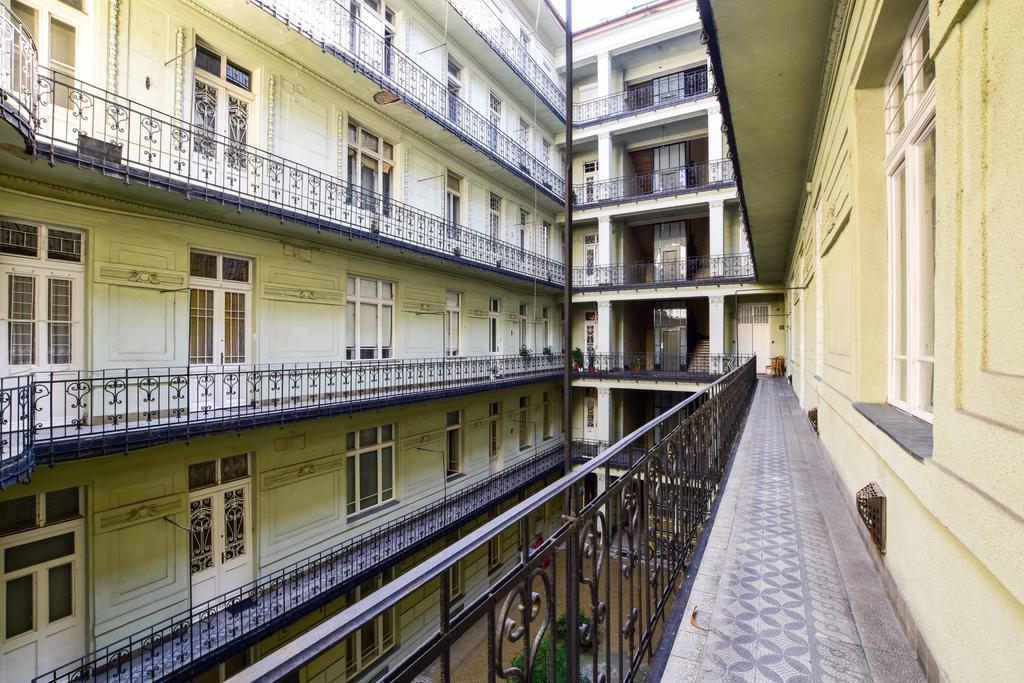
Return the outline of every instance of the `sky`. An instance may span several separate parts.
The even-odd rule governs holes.
[[[648,0],[572,0],[573,20],[573,30],[578,31],[600,22],[605,19],[623,15],[636,5],[647,4]],[[552,5],[564,15],[565,0],[550,0]]]

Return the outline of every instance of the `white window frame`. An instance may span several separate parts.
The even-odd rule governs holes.
[[[257,78],[254,70],[242,66],[227,56],[226,52],[201,41],[197,41],[196,47],[219,57],[219,73],[215,75],[199,67],[193,58],[193,73],[191,105],[189,109],[196,137],[193,143],[203,149],[202,133],[206,132],[222,140],[250,146],[256,138],[259,127],[255,93]],[[212,130],[198,123],[196,113],[196,82],[200,82],[216,92],[216,116]],[[226,156],[219,161],[231,165],[236,172],[245,170],[245,157],[244,148],[230,147],[226,148],[211,141],[213,153]],[[245,126],[244,135],[240,137],[232,133],[231,98],[245,105]],[[229,65],[247,72],[249,77],[249,90],[227,79],[227,70]]]
[[[348,183],[353,187],[365,192],[389,198],[395,194],[394,179],[396,175],[394,144],[375,132],[366,128],[356,120],[349,119],[347,123],[346,136],[346,152],[345,171]],[[372,160],[376,164],[373,187],[365,187],[362,181],[363,158]],[[376,149],[364,143],[364,135],[377,139]],[[369,208],[375,208],[377,203],[367,200],[364,205]],[[352,196],[347,199],[352,203]]]
[[[92,33],[89,29],[93,0],[83,0],[83,9],[79,10],[61,2],[44,2],[37,0],[15,0],[22,5],[34,10],[36,25],[28,27],[33,36],[38,52],[40,66],[48,67],[80,81],[91,82],[93,60],[88,58],[92,53]],[[56,20],[74,29],[75,33],[75,64],[68,74],[67,65],[50,63],[51,43],[50,32],[51,20]]]
[[[527,395],[519,397],[519,450],[524,451],[533,446],[534,436],[529,428],[531,425],[530,417],[531,397]]]
[[[346,515],[350,517],[370,511],[397,499],[397,481],[395,465],[396,427],[393,423],[353,430],[346,433]],[[364,505],[363,500],[364,496],[361,490],[361,456],[371,452],[376,452],[377,501]],[[391,463],[390,493],[387,494],[384,463],[389,456]],[[375,442],[363,444],[363,431],[375,430]],[[389,449],[390,453],[386,456],[384,451]]]
[[[502,211],[502,198],[495,193],[491,192],[489,196],[489,213],[488,217],[489,221],[489,235],[490,239],[497,241],[501,239]]]
[[[529,304],[524,303],[520,303],[518,316],[520,349],[525,346],[530,350],[529,319]]]
[[[542,400],[541,404],[542,412],[541,437],[543,441],[553,437],[553,432],[551,416],[551,391],[544,391],[542,394]]]
[[[503,439],[501,415],[502,411],[502,402],[492,402],[488,404],[488,458],[492,471],[500,467],[503,453]]]
[[[501,354],[502,344],[501,305],[501,298],[489,298],[489,322],[488,333],[489,353],[496,355]]]
[[[346,305],[351,307],[350,312],[346,312],[346,360],[372,360],[393,358],[395,354],[394,342],[395,338],[395,322],[396,283],[378,278],[350,274],[347,279]],[[360,335],[362,311],[363,304],[377,306],[377,324],[375,345],[371,347],[361,343]],[[377,297],[365,296],[361,294],[361,285],[363,281],[374,281],[377,286]],[[385,315],[390,318],[391,344],[387,346],[382,345]],[[374,354],[363,358],[363,348],[369,349]],[[350,314],[353,322],[352,329],[349,329]],[[390,289],[390,297],[384,294]]]
[[[928,355],[922,348],[929,336],[925,328],[924,317],[934,326],[934,262],[928,264],[922,256],[922,249],[934,255],[934,211],[931,215],[932,224],[927,224],[928,209],[923,190],[925,179],[924,146],[935,131],[935,77],[925,86],[924,77],[927,55],[923,54],[924,36],[928,28],[928,9],[926,1],[918,11],[900,47],[886,85],[885,119],[887,151],[885,164],[887,181],[889,240],[889,264],[888,403],[928,422],[933,420],[928,399],[934,392],[934,328],[930,334],[932,354]],[[899,347],[903,326],[907,332],[903,352]],[[906,252],[902,249],[901,229],[905,234]],[[931,311],[921,302],[930,298]],[[905,395],[901,396],[900,386],[905,385]],[[923,384],[930,384],[931,390],[924,390]],[[901,117],[902,127],[894,125]],[[931,292],[926,291],[930,280]]]
[[[86,238],[82,231],[56,226],[45,225],[26,221],[4,220],[3,225],[13,230],[22,227],[36,228],[36,253],[32,255],[0,253],[0,320],[5,324],[0,332],[2,353],[0,365],[4,374],[16,374],[40,371],[55,371],[73,369],[79,365],[84,349],[84,319]],[[32,322],[34,362],[27,364],[12,364],[10,353],[10,325],[16,321],[10,317],[11,276],[32,278],[34,299],[32,319],[16,319],[25,322]],[[71,282],[70,320],[50,320],[49,283],[53,280],[65,280]],[[49,238],[52,230],[74,234],[80,238],[79,261],[68,261],[49,257]],[[70,363],[49,363],[51,324],[66,324],[70,325]]]
[[[392,607],[344,640],[345,666],[346,675],[349,680],[371,667],[396,646],[397,639],[396,609]],[[394,568],[389,568],[379,575],[361,584],[348,593],[346,601],[348,605],[353,604],[382,588],[394,578]],[[364,656],[362,640],[368,629],[372,629],[377,645],[376,650],[369,656]]]
[[[252,319],[253,281],[255,264],[253,259],[235,254],[226,254],[200,248],[196,248],[189,251],[190,260],[188,324],[189,333],[188,364],[198,366],[240,365],[250,362],[252,353],[253,323]],[[193,332],[193,291],[204,290],[213,292],[211,361],[207,362],[195,359],[192,336]],[[243,347],[243,356],[241,360],[225,361],[226,349],[226,305],[225,298],[228,293],[241,294],[244,298],[244,322],[241,340]],[[191,257],[194,254],[216,257],[216,277],[211,278],[191,275]],[[224,279],[224,258],[234,259],[248,263],[248,275],[246,282]]]
[[[446,411],[445,441],[446,477],[451,478],[461,475],[464,471],[464,453],[463,412],[459,410]],[[452,453],[453,438],[456,452]]]
[[[461,355],[462,343],[462,318],[461,313],[462,293],[450,290],[446,290],[446,307],[444,315],[444,348],[445,356],[454,357]]]

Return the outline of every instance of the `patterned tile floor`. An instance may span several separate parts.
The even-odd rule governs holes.
[[[840,498],[823,453],[788,383],[782,379],[761,379],[715,522],[663,675],[665,681],[922,681],[923,674],[885,595],[880,578],[855,527],[856,522]]]

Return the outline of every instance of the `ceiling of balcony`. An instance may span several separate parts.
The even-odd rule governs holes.
[[[699,5],[706,21],[711,18],[725,86],[726,103],[740,171],[750,233],[760,281],[781,282],[785,274],[792,233],[796,226],[805,182],[806,168],[834,3],[826,0],[778,0],[768,3],[753,3],[748,0],[700,0]]]

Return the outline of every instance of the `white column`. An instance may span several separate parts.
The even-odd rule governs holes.
[[[598,302],[597,339],[596,338],[597,345],[596,352],[600,354],[606,354],[611,352],[612,309],[610,302]]]
[[[714,104],[709,107],[707,114],[708,146],[708,157],[709,161],[715,161],[724,158],[723,145],[723,137],[722,130],[723,118],[718,105]]]
[[[709,352],[711,356],[710,368],[713,373],[722,372],[722,365],[720,358],[725,351],[724,346],[724,329],[725,321],[723,296],[710,296],[709,301],[708,311],[709,319]]]
[[[612,177],[612,169],[613,165],[612,158],[612,138],[610,133],[600,133],[598,139],[598,180],[606,180]]]
[[[609,52],[604,52],[597,55],[597,75],[598,97],[604,97],[612,93],[612,81],[611,56]]]
[[[596,433],[597,440],[608,443],[611,443],[611,428],[612,418],[611,393],[609,388],[600,387],[598,390],[597,400]]]
[[[724,275],[724,265],[719,257],[725,253],[724,246],[724,200],[710,200],[709,205],[709,269],[712,277]]]

